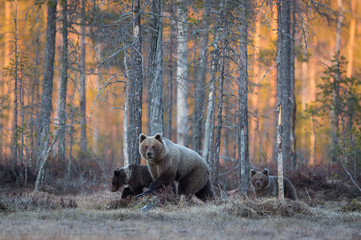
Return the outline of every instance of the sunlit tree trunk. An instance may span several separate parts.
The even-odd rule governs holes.
[[[82,0],[81,3],[81,16],[80,39],[80,130],[81,134],[80,143],[81,151],[82,153],[86,153],[87,149],[87,139],[86,132],[87,128],[86,121],[86,82],[85,73],[86,69],[85,62],[86,54],[85,33],[86,35],[85,18],[86,18],[85,11],[85,6],[86,0]]]
[[[62,66],[61,75],[60,90],[59,95],[60,93],[59,112],[59,123],[58,152],[58,160],[65,161],[65,144],[66,122],[67,118],[66,107],[67,88],[68,72],[68,19],[67,21],[68,14],[68,10],[67,1],[63,0],[62,3],[63,10],[62,11],[63,16],[62,23],[62,35],[63,39],[62,50]]]
[[[47,27],[46,34],[45,59],[45,63],[42,86],[41,109],[39,120],[40,121],[39,125],[40,135],[39,133],[40,141],[39,140],[40,146],[38,150],[38,154],[37,161],[41,159],[42,152],[49,147],[47,147],[49,139],[50,123],[50,117],[52,109],[52,100],[53,82],[54,60],[55,52],[56,18],[56,12],[57,2],[58,1],[54,0],[48,3]],[[44,159],[41,160],[44,161]]]
[[[348,53],[348,58],[347,71],[346,75],[349,79],[350,78],[353,72],[354,49],[355,43],[356,28],[357,22],[357,14],[356,16],[357,10],[357,0],[351,0],[351,16],[349,32],[351,32],[349,34]]]
[[[129,85],[128,104],[129,122],[127,136],[128,160],[129,164],[140,164],[139,143],[139,136],[142,130],[142,103],[143,81],[143,73],[142,48],[141,25],[141,15],[140,0],[133,0],[133,10],[134,8],[133,17],[133,44],[131,51],[131,63]]]
[[[242,193],[247,193],[249,185],[249,150],[248,123],[248,59],[248,43],[247,45],[248,37],[248,21],[250,10],[249,11],[250,5],[248,0],[242,0],[240,3],[240,11],[239,15],[240,19],[240,62],[239,68],[240,72],[239,87],[239,127],[238,125],[239,133],[239,155],[238,153],[240,165],[239,174],[239,188]]]
[[[188,27],[186,23],[187,19],[187,9],[186,2],[178,0],[177,5],[177,13],[179,20],[177,23],[177,30],[178,28],[177,37],[177,77],[176,75],[177,81],[177,143],[181,145],[188,146],[188,105],[187,101],[188,89],[188,63],[187,59],[188,53],[187,47],[188,31]]]
[[[150,112],[150,134],[153,135],[157,133],[162,133],[164,136],[163,110],[163,80],[162,57],[162,42],[163,20],[162,16],[163,12],[163,0],[152,0],[152,13],[154,14],[151,20],[151,26],[152,30],[151,35],[150,70],[151,77],[150,84],[150,104],[149,108]]]

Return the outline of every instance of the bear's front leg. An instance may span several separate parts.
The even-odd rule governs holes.
[[[124,199],[128,196],[130,195],[134,195],[133,191],[128,187],[126,187],[122,192],[121,198]]]
[[[175,174],[167,173],[165,173],[161,175],[161,176],[151,183],[148,190],[140,194],[136,195],[133,199],[147,195],[152,194],[156,191],[157,191],[163,187],[171,185],[173,189],[173,192],[176,193],[175,185],[174,180],[175,182]]]

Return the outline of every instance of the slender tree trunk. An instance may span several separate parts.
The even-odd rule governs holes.
[[[282,149],[283,139],[283,135],[282,130],[283,132],[282,117],[282,110],[281,99],[278,99],[278,115],[277,134],[277,156],[278,176],[278,198],[280,199],[284,199],[284,195],[283,176],[283,153]]]
[[[250,11],[249,10],[250,5],[248,0],[242,0],[240,4],[240,46],[240,63],[239,67],[240,71],[239,88],[239,139],[239,160],[240,164],[239,175],[239,188],[242,193],[247,193],[249,185],[249,162],[248,129],[248,64],[248,54],[247,50],[248,32],[248,20]]]
[[[62,54],[62,67],[61,74],[60,91],[59,114],[59,123],[58,156],[58,160],[65,162],[65,144],[66,122],[67,118],[66,107],[67,88],[68,72],[68,19],[67,21],[68,14],[68,10],[67,1],[63,0],[62,3],[63,10],[62,11],[63,15],[62,24],[62,35],[63,39]]]
[[[47,29],[46,34],[45,58],[45,62],[42,87],[41,110],[39,119],[40,121],[39,125],[40,135],[39,133],[40,141],[39,139],[40,146],[38,154],[37,160],[41,160],[42,152],[49,147],[47,147],[49,139],[50,123],[50,117],[52,109],[52,100],[53,82],[54,60],[55,52],[56,18],[56,14],[57,0],[54,0],[48,3]],[[44,172],[38,172],[42,174]]]
[[[142,50],[141,23],[140,0],[133,0],[133,10],[134,8],[133,17],[134,18],[133,25],[133,41],[134,45],[131,50],[132,66],[130,72],[129,93],[128,98],[129,96],[129,123],[127,140],[128,148],[128,156],[129,164],[140,164],[139,143],[139,136],[142,130],[142,103],[143,81],[143,73]]]
[[[348,56],[347,71],[346,75],[349,79],[352,75],[353,71],[354,48],[355,44],[356,28],[357,22],[357,14],[356,16],[357,10],[357,0],[351,0],[351,16],[350,27],[349,31],[350,31],[349,35],[348,52]]]
[[[14,116],[12,132],[12,157],[13,161],[17,164],[18,158],[18,108],[18,80],[19,82],[18,76],[19,62],[18,43],[18,39],[17,26],[18,28],[17,19],[17,10],[16,8],[14,15],[13,13],[14,27],[14,79]]]
[[[295,90],[295,40],[294,42],[295,37],[296,15],[295,8],[295,4],[296,4],[294,0],[292,0],[291,13],[292,16],[290,18],[292,19],[292,23],[290,22],[291,27],[290,30],[291,35],[290,42],[290,95],[292,100],[291,105],[291,111],[290,116],[291,114],[290,125],[290,155],[291,153],[290,164],[291,168],[294,169],[296,168],[297,159],[296,150],[296,137],[295,133],[296,123],[296,116],[297,110]]]
[[[150,104],[149,108],[150,112],[150,134],[153,135],[157,133],[164,135],[163,110],[163,80],[162,57],[162,42],[163,20],[162,16],[163,12],[163,0],[152,0],[152,11],[154,15],[151,19],[151,25],[152,31],[151,36],[150,69],[151,74],[150,91]]]
[[[252,104],[254,115],[254,120],[250,122],[251,135],[249,144],[250,148],[250,159],[253,159],[259,166],[261,163],[261,153],[262,149],[260,136],[259,121],[259,112],[258,108],[259,96],[259,86],[254,87],[250,97],[252,98]],[[258,59],[260,54],[261,44],[261,12],[257,12],[256,16],[255,25],[254,47],[253,66],[253,81],[255,85],[259,80],[260,65]],[[256,143],[258,139],[258,144]]]
[[[178,0],[177,5],[177,10],[178,18],[181,20],[177,22],[177,31],[178,29],[177,38],[177,89],[177,143],[184,146],[188,146],[189,142],[188,141],[188,105],[187,101],[188,89],[188,63],[187,58],[188,54],[187,45],[188,34],[187,17],[187,9],[186,2]]]
[[[208,164],[213,157],[209,155],[212,153],[213,141],[214,125],[215,118],[214,120],[215,112],[215,104],[216,82],[216,74],[218,66],[219,54],[218,44],[219,38],[218,28],[215,33],[215,39],[213,45],[212,57],[211,70],[211,76],[208,97],[207,112],[206,119],[204,135],[204,143],[202,156]]]
[[[167,112],[167,126],[166,137],[169,139],[173,138],[172,137],[172,121],[173,95],[173,82],[174,78],[173,74],[174,70],[174,63],[173,59],[175,46],[176,45],[175,41],[176,35],[176,24],[174,20],[170,20],[170,47],[169,51],[168,70],[168,86],[167,84],[168,91]],[[174,9],[174,0],[171,0],[170,7],[170,14],[172,19],[175,19],[176,17]]]
[[[212,163],[211,165],[213,185],[218,183],[218,181],[219,160],[221,141],[221,134],[223,121],[222,117],[223,111],[223,98],[224,94],[223,92],[225,77],[225,67],[226,49],[227,49],[226,45],[226,41],[227,40],[223,39],[222,44],[222,56],[220,70],[220,81],[218,89],[218,103],[217,122],[216,131],[215,142],[213,150],[214,151]],[[221,16],[223,16],[223,10]]]
[[[291,167],[290,159],[291,161],[291,144],[290,140],[291,132],[291,107],[294,103],[291,99],[292,96],[290,95],[291,91],[290,86],[291,88],[290,80],[291,82],[290,66],[291,58],[290,60],[291,52],[290,29],[290,0],[281,0],[281,15],[280,30],[281,32],[279,42],[281,49],[281,53],[280,70],[280,76],[279,80],[282,85],[278,87],[279,95],[281,100],[282,110],[282,123],[283,127],[282,136],[282,146],[283,158],[287,160],[286,165],[287,169]]]
[[[86,35],[85,22],[85,17],[86,19],[85,10],[85,6],[86,0],[82,0],[81,3],[81,14],[80,45],[80,128],[81,136],[80,143],[81,151],[83,154],[87,152],[87,139],[86,132],[87,128],[86,123],[86,80],[85,75],[86,71],[85,62],[86,54],[85,33]]]
[[[30,118],[30,127],[29,125],[30,130],[29,134],[30,138],[30,148],[31,152],[29,161],[31,164],[34,157],[34,153],[35,149],[34,142],[34,127],[36,132],[36,127],[34,115],[34,111],[37,112],[34,108],[35,100],[37,93],[38,95],[38,90],[37,86],[39,83],[39,75],[38,68],[39,70],[40,46],[39,39],[40,31],[40,27],[38,27],[36,31],[36,48],[35,55],[36,53],[35,60],[35,64],[33,80],[31,87],[31,92],[34,94],[31,94]]]
[[[200,52],[200,57],[199,68],[198,73],[195,80],[195,95],[193,121],[193,128],[192,132],[193,136],[192,143],[192,148],[199,153],[201,153],[201,149],[202,145],[201,143],[202,137],[202,132],[204,109],[205,87],[206,76],[207,66],[207,53],[208,47],[207,49],[208,41],[208,31],[205,31],[201,37]],[[209,28],[209,19],[210,15],[211,7],[210,1],[205,0],[204,7],[205,7],[204,12],[205,12],[203,17],[204,21],[202,25],[203,28]]]

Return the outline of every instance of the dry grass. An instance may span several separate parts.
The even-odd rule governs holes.
[[[206,203],[195,201],[189,202],[182,198],[165,197],[161,195],[134,200],[121,200],[119,194],[107,192],[99,192],[94,194],[62,197],[43,193],[34,194],[34,193],[6,195],[2,194],[0,200],[0,239],[247,239],[361,239],[361,213],[357,210],[342,211],[344,207],[353,203],[327,202],[318,207],[311,207],[302,201],[282,201],[275,199],[254,200],[235,196],[231,199]]]

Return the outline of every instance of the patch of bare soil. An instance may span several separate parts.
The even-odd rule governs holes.
[[[121,200],[119,193],[100,192],[92,195],[56,196],[44,193],[10,194],[2,194],[0,200],[0,239],[166,239],[309,239],[361,239],[361,212],[359,208],[359,201],[355,200],[350,202],[322,202],[322,204],[310,204],[305,201],[282,201],[275,199],[254,200],[238,196],[234,196],[224,201],[216,201],[203,204],[199,201],[187,202],[182,198],[175,200],[160,195],[136,200]]]

